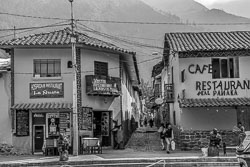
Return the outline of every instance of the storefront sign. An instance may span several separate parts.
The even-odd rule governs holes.
[[[33,124],[45,124],[45,114],[43,113],[34,113],[33,116]]]
[[[62,82],[54,82],[52,83],[30,83],[30,98],[60,98],[64,97],[64,83]]]
[[[29,136],[29,111],[27,110],[17,110],[16,113],[16,135],[19,136]]]
[[[86,76],[86,90],[87,94],[93,94],[110,95],[119,95],[121,89],[120,88],[120,80],[119,78],[104,76]]]
[[[238,94],[238,90],[249,90],[250,88],[250,80],[241,80],[225,81],[218,80],[214,81],[196,81],[196,91],[198,91],[197,94],[199,96],[211,95],[212,96],[237,96]]]

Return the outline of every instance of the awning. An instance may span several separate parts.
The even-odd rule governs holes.
[[[180,99],[179,102],[181,108],[196,107],[217,107],[234,106],[250,106],[250,98],[195,98],[192,98],[188,99]]]
[[[22,103],[16,104],[11,107],[11,109],[19,110],[23,109],[26,110],[24,109],[37,110],[50,110],[67,109],[71,109],[73,108],[73,104],[71,103],[63,102],[61,103],[57,102],[59,103],[51,102],[45,102],[43,103]]]

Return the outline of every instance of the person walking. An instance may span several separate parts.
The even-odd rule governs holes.
[[[245,132],[245,128],[242,124],[241,121],[240,123],[239,121],[237,126],[239,130],[238,131],[238,145],[240,145],[243,141],[246,135]]]
[[[166,126],[165,131],[164,135],[165,134],[166,147],[166,151],[168,155],[170,152],[170,148],[171,142],[174,138],[173,131],[172,127],[170,123],[167,123]]]
[[[165,143],[164,145],[165,136],[164,131],[166,131],[165,128],[164,123],[161,123],[161,125],[159,129],[158,130],[159,134],[160,132],[160,137],[162,148],[162,150],[165,150]]]
[[[150,118],[149,123],[149,124],[152,129],[154,122],[153,118]]]

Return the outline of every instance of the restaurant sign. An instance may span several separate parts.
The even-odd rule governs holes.
[[[64,83],[62,82],[52,82],[50,83],[30,83],[30,98],[63,98],[64,96]]]
[[[121,86],[120,82],[120,78],[104,76],[99,76],[90,75],[86,76],[86,93],[89,95],[112,95],[119,96],[120,94]]]

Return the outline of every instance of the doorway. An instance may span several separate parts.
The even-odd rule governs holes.
[[[102,139],[102,146],[111,146],[111,120],[112,122],[111,116],[111,112],[109,111],[93,111],[93,136],[99,138],[101,137]]]
[[[45,127],[44,125],[34,125],[33,129],[34,135],[34,152],[42,152],[43,143],[44,143]]]

